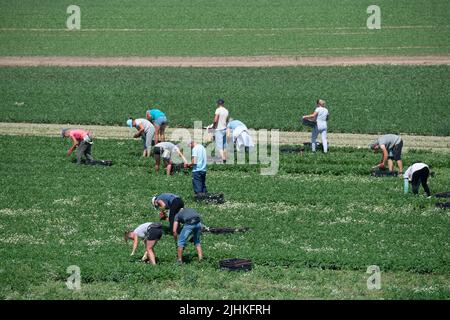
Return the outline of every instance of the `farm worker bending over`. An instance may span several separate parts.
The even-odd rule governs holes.
[[[188,161],[184,156],[181,150],[174,144],[170,142],[161,142],[156,144],[154,148],[154,156],[156,164],[155,165],[155,171],[158,172],[159,170],[161,158],[162,156],[166,170],[167,175],[170,175],[172,166],[172,157],[175,153],[179,155],[182,159],[186,168],[188,165]]]
[[[376,140],[370,145],[371,149],[375,152],[382,151],[383,155],[381,160],[378,166],[380,169],[384,169],[386,160],[388,160],[388,164],[389,172],[393,173],[393,160],[396,160],[399,170],[399,175],[403,174],[403,166],[402,162],[401,157],[403,142],[400,136],[392,134],[387,134],[380,137]]]
[[[323,149],[324,153],[327,153],[328,149],[327,138],[327,121],[329,117],[329,111],[325,106],[326,102],[324,100],[318,99],[316,103],[316,108],[312,114],[303,116],[303,120],[304,119],[312,121],[316,121],[316,124],[313,129],[311,137],[311,147],[313,152],[316,152],[316,148],[317,144],[316,142],[318,134],[321,134]]]
[[[410,166],[406,170],[404,174],[404,192],[407,193],[408,189],[409,182],[411,181],[413,194],[417,194],[421,183],[427,196],[427,197],[431,197],[430,189],[427,183],[428,178],[430,174],[429,166],[427,164],[418,162],[420,163],[415,163]]]
[[[254,145],[251,136],[249,135],[247,126],[242,122],[238,120],[233,120],[228,123],[227,128],[227,138],[233,142],[236,146],[237,151],[240,151],[243,147],[246,149],[254,147]]]
[[[165,130],[167,123],[167,118],[165,114],[165,113],[158,109],[149,109],[146,113],[147,120],[151,121],[154,126],[156,131],[155,138],[155,144],[159,143],[157,142],[165,141]],[[156,105],[159,106],[159,103]]]
[[[138,246],[138,240],[143,238],[144,245],[146,249],[141,261],[145,261],[149,260],[151,264],[156,265],[156,257],[153,249],[157,242],[161,239],[162,235],[162,227],[161,223],[148,222],[138,226],[134,231],[126,231],[124,234],[124,238],[127,243],[129,239],[133,239],[133,248],[131,254],[133,256]]]
[[[163,220],[169,220],[169,230],[172,232],[175,215],[184,207],[184,203],[181,197],[175,194],[169,193],[163,193],[153,197],[151,201],[155,209],[160,210],[160,218]],[[168,219],[165,212],[168,208],[169,212],[169,216]]]
[[[91,133],[82,129],[62,129],[61,134],[62,138],[69,137],[72,139],[72,144],[71,148],[66,152],[69,157],[78,146],[78,149],[76,155],[77,160],[76,164],[81,164],[81,157],[84,155],[86,158],[87,162],[94,161],[91,151],[93,142],[92,135]]]
[[[142,137],[141,138],[143,142],[144,146],[143,156],[147,158],[150,154],[151,146],[152,146],[153,138],[155,133],[155,129],[151,122],[145,119],[133,119],[131,118],[127,120],[127,125],[131,128],[135,127],[136,128],[138,132],[134,135],[134,138]]]
[[[193,167],[192,174],[192,179],[193,187],[195,195],[203,194],[207,193],[206,182],[206,163],[207,161],[206,150],[204,146],[191,141],[187,144],[192,148],[192,161],[190,165]]]
[[[226,148],[227,144],[226,133],[227,123],[229,118],[229,114],[228,110],[224,106],[224,100],[220,98],[217,102],[217,107],[215,113],[213,125],[213,129],[216,129],[214,134],[216,146],[216,150],[219,150],[221,158],[223,163],[226,163]]]
[[[183,224],[177,243],[177,254],[178,258],[177,259],[178,263],[182,263],[182,257],[183,251],[187,241],[188,237],[192,234],[192,238],[198,254],[199,261],[201,261],[203,257],[203,254],[200,242],[201,230],[202,228],[201,219],[198,213],[194,209],[186,208],[180,210],[178,214],[175,216],[175,220],[172,231],[175,238],[177,241],[177,231],[179,224]]]

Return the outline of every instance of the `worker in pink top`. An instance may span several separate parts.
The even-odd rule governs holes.
[[[83,155],[86,157],[87,163],[94,161],[91,151],[93,141],[91,133],[85,130],[81,129],[62,129],[61,134],[62,138],[69,137],[72,139],[72,144],[71,148],[66,152],[69,157],[78,146],[78,149],[76,154],[77,160],[76,164],[81,164],[81,158]]]

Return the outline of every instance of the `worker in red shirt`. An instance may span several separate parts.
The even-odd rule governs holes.
[[[69,137],[72,139],[72,144],[71,148],[67,151],[67,156],[70,156],[77,147],[78,149],[76,153],[77,164],[81,164],[81,158],[84,154],[88,163],[94,161],[92,154],[92,144],[93,142],[91,133],[85,130],[81,129],[62,129],[61,134],[62,138]]]

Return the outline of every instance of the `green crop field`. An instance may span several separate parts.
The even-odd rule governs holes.
[[[331,115],[329,127],[331,132],[369,133],[392,132],[449,136],[450,132],[449,93],[450,82],[448,66],[357,66],[349,67],[235,68],[60,68],[54,67],[0,68],[0,122],[35,122],[124,125],[127,116],[144,117],[147,109],[156,99],[162,103],[161,107],[168,116],[171,127],[193,127],[194,120],[201,120],[205,125],[211,123],[217,97],[224,98],[233,118],[240,119],[253,128],[278,128],[282,130],[302,130],[298,119],[303,115],[312,112],[317,98],[326,98]]]
[[[318,1],[308,0],[252,0],[248,1],[230,0],[197,0],[193,1],[171,0],[149,1],[145,0],[121,1],[117,0],[75,1],[81,10],[81,31],[66,31],[67,8],[74,1],[30,0],[12,1],[0,0],[0,55],[140,56],[159,55],[296,55],[300,56],[449,54],[450,50],[450,27],[448,17],[450,3],[445,0],[380,0],[376,2],[381,11],[381,30],[369,30],[365,24],[369,16],[366,10],[374,2],[367,0]]]
[[[88,298],[141,299],[250,299],[346,298],[359,299],[399,298],[450,299],[449,249],[448,232],[450,226],[448,212],[434,207],[435,199],[403,194],[401,178],[372,178],[366,169],[380,158],[365,150],[338,149],[329,154],[282,155],[279,174],[275,176],[260,176],[259,165],[215,165],[210,167],[207,180],[208,189],[225,192],[227,202],[221,205],[200,205],[193,202],[190,176],[179,175],[170,177],[149,172],[153,161],[139,157],[141,145],[136,141],[99,140],[94,143],[94,157],[114,159],[113,167],[74,166],[64,155],[68,145],[55,138],[0,136],[1,158],[0,235],[0,299]],[[122,232],[144,222],[158,220],[158,212],[149,207],[151,195],[162,191],[175,192],[183,196],[188,206],[196,208],[201,212],[205,224],[211,226],[249,226],[249,232],[229,235],[204,234],[202,239],[206,258],[202,263],[197,262],[191,244],[186,251],[186,265],[175,265],[175,245],[171,236],[164,236],[155,248],[160,263],[156,266],[142,264],[129,256],[131,247],[123,242]],[[406,163],[419,160],[432,164],[436,175],[429,183],[433,192],[444,190],[450,178],[450,161],[447,155],[413,150],[403,155]],[[218,260],[232,257],[244,257],[253,259],[255,269],[247,273],[232,273],[218,270]],[[81,270],[81,291],[75,292],[65,288],[66,267],[77,264]],[[382,290],[368,291],[366,270],[369,265],[378,265],[382,272]]]
[[[113,167],[77,166],[65,156],[70,143],[55,137],[15,136],[2,131],[0,139],[0,299],[150,299],[154,300],[217,299],[450,299],[450,211],[436,207],[439,198],[404,193],[402,177],[373,178],[368,171],[381,159],[368,149],[331,147],[329,153],[281,153],[278,174],[271,176],[260,175],[264,164],[208,164],[207,184],[209,192],[224,192],[226,203],[217,205],[194,202],[191,175],[177,174],[169,177],[153,172],[154,159],[141,157],[142,143],[137,140],[96,139],[92,149],[95,159],[113,159]],[[447,59],[450,53],[450,1],[446,0],[251,0],[76,0],[0,0],[0,122],[11,122],[20,127],[28,123],[124,126],[128,117],[140,118],[157,100],[168,117],[170,127],[193,127],[195,120],[210,125],[218,98],[223,98],[232,118],[240,119],[253,129],[308,130],[299,123],[301,115],[312,113],[317,98],[325,99],[330,113],[328,132],[450,136],[450,72]],[[159,213],[150,206],[151,197],[164,191],[181,195],[187,206],[198,209],[207,227],[250,227],[247,232],[218,235],[204,232],[201,241],[206,259],[199,263],[192,243],[185,249],[184,264],[176,264],[176,244],[167,232],[155,247],[158,263],[154,266],[140,262],[142,247],[131,257],[131,244],[124,241],[122,233],[148,221],[159,221]],[[267,64],[263,67],[100,67],[72,67],[28,66],[38,59],[29,56],[45,56],[50,62],[54,56],[86,58],[117,57],[164,57],[203,57],[197,61],[221,61],[233,55],[244,64],[258,56]],[[402,154],[405,168],[417,160],[431,165],[435,174],[429,181],[431,193],[449,192],[450,158],[442,139],[441,152],[410,148]],[[368,61],[368,66],[273,66],[269,62],[281,56],[293,60],[299,57],[323,57],[325,62]],[[247,258],[254,262],[251,272],[230,272],[218,269],[220,259]],[[70,290],[66,284],[69,266],[81,268],[81,290]],[[78,5],[81,11],[81,30],[68,30],[69,5]],[[369,5],[380,6],[381,29],[368,29]],[[367,287],[371,265],[381,269],[381,289],[373,290]],[[388,65],[409,56],[408,65]],[[371,65],[375,60],[385,65]]]

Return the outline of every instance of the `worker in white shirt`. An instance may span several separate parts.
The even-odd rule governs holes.
[[[153,152],[155,160],[155,172],[159,172],[161,157],[163,158],[164,165],[166,169],[167,176],[170,176],[173,163],[173,157],[176,153],[183,161],[185,169],[188,167],[188,162],[184,155],[182,150],[176,145],[170,142],[160,142],[154,146],[154,152]]]
[[[247,150],[255,146],[253,140],[249,134],[247,126],[242,122],[238,120],[234,120],[230,119],[230,121],[227,126],[227,139],[236,145],[236,149],[239,153],[242,149]]]
[[[404,192],[407,193],[409,184],[411,182],[413,194],[418,194],[419,188],[421,183],[427,196],[427,197],[431,197],[430,190],[427,181],[430,174],[430,170],[428,165],[424,163],[419,162],[413,164],[409,167],[407,169],[404,174]]]
[[[219,152],[223,163],[226,163],[226,159],[227,155],[226,150],[227,144],[226,133],[227,125],[229,118],[229,114],[228,110],[224,106],[224,100],[220,98],[217,102],[217,107],[215,113],[213,124],[213,129],[215,129],[215,135],[214,133],[216,148]]]
[[[327,121],[329,117],[329,111],[325,106],[326,102],[322,99],[318,99],[316,103],[316,107],[313,113],[309,115],[304,116],[303,119],[312,121],[316,121],[316,124],[313,129],[311,139],[311,144],[312,152],[316,152],[317,138],[319,133],[321,134],[322,144],[324,153],[328,153],[327,134]]]
[[[154,247],[159,240],[161,239],[162,235],[162,227],[161,223],[148,222],[140,225],[132,231],[125,231],[124,236],[125,241],[128,242],[129,239],[133,240],[133,248],[131,254],[132,257],[135,253],[138,246],[139,239],[143,240],[145,248],[145,252],[141,260],[146,262],[147,261],[155,266],[156,262],[156,258],[154,250]]]

